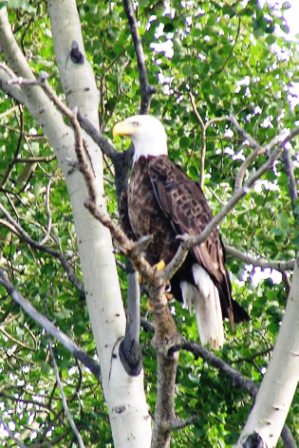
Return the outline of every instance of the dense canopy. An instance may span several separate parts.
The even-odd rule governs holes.
[[[229,116],[234,117],[247,134],[263,147],[285,129],[293,130],[299,123],[297,40],[289,35],[283,12],[291,6],[287,2],[261,6],[257,0],[242,1],[218,0],[211,2],[187,0],[156,1],[138,0],[134,5],[146,63],[148,83],[154,90],[149,113],[160,118],[166,127],[170,158],[181,166],[191,179],[198,181],[204,172],[204,192],[216,215],[234,192],[237,174],[243,161],[255,149],[251,140],[237,130]],[[0,99],[0,268],[24,297],[93,358],[97,360],[95,344],[84,296],[83,280],[69,196],[62,172],[42,128],[23,105],[4,93]],[[0,397],[0,445],[15,447],[14,436],[26,446],[76,446],[75,437],[64,410],[48,344],[52,345],[70,412],[87,447],[113,447],[107,408],[101,386],[96,377],[61,344],[52,338],[12,300],[6,289],[0,285]],[[274,261],[294,259],[299,246],[298,227],[299,204],[290,187],[290,159],[296,179],[299,174],[298,139],[294,138],[286,145],[283,154],[263,175],[221,223],[221,232],[225,244],[253,257]],[[102,134],[111,141],[113,124],[139,111],[141,98],[138,66],[127,14],[122,1],[83,0],[77,3],[87,58],[92,68],[100,94],[99,120]],[[232,447],[245,423],[253,402],[252,396],[229,376],[206,360],[182,349],[177,372],[175,406],[177,416],[183,420],[192,417],[192,423],[172,432],[172,447]],[[265,373],[284,313],[291,280],[291,270],[263,269],[234,255],[228,250],[226,264],[231,277],[234,298],[248,310],[251,321],[226,332],[226,343],[219,357],[258,386]],[[9,18],[15,38],[34,73],[47,72],[51,86],[64,101],[65,96],[55,57],[50,18],[44,1],[16,0],[8,3]],[[144,294],[141,300],[143,327],[141,332],[146,398],[153,415],[157,391],[156,356],[152,343],[151,314]],[[104,156],[105,195],[109,214],[116,222],[119,216],[114,167],[110,159]],[[186,309],[171,303],[171,311],[180,333],[188,340],[198,342],[195,318]],[[287,422],[295,440],[299,441],[299,397],[297,389]],[[127,280],[124,256],[114,245],[122,294],[126,302]],[[267,160],[268,153],[264,152],[253,160],[245,174],[245,180]],[[117,140],[117,146],[127,150],[130,142]],[[17,231],[5,210],[21,228]],[[206,151],[204,167],[201,161],[202,150]],[[8,62],[0,54],[0,64]],[[7,2],[0,2],[1,9]]]

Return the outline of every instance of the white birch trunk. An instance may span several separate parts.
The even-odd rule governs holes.
[[[238,442],[237,447],[242,447],[247,438],[255,432],[259,435],[263,442],[265,447],[272,448],[276,446],[288,413],[299,379],[299,252],[295,264],[292,284],[287,303],[286,309],[272,357],[256,398],[254,405]]]
[[[143,382],[143,370],[137,378],[128,376],[121,363],[118,353],[119,342],[125,332],[125,316],[122,302],[111,238],[109,231],[93,218],[83,205],[88,196],[84,180],[78,171],[70,171],[69,160],[76,160],[74,149],[74,138],[72,129],[65,125],[63,119],[41,89],[37,87],[27,88],[23,86],[25,104],[43,128],[44,132],[55,152],[65,177],[72,205],[87,302],[92,329],[95,339],[101,367],[103,390],[108,407],[115,448],[146,448],[150,446],[151,436],[151,423],[145,398]],[[57,59],[64,90],[68,92],[67,98],[70,107],[78,106],[82,114],[98,126],[97,116],[99,95],[91,69],[87,61],[81,65],[72,63],[69,55],[72,41],[77,40],[81,51],[85,56],[77,8],[75,0],[49,0],[48,5]],[[23,55],[15,41],[8,22],[5,7],[0,12],[0,42],[10,68],[19,76],[30,78],[34,77]],[[102,161],[101,150],[87,137],[88,148],[96,174],[96,180],[102,201],[99,206],[105,208],[105,202],[103,192]]]

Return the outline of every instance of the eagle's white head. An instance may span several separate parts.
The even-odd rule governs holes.
[[[133,163],[134,163],[142,156],[150,156],[167,155],[167,136],[164,127],[160,121],[153,116],[147,115],[134,115],[116,124],[113,129],[113,137],[118,135],[123,136],[129,136],[134,144],[134,150],[135,148]]]

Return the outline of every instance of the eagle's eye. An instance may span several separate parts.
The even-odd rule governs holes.
[[[141,124],[137,121],[133,121],[132,124],[134,127],[137,127]]]

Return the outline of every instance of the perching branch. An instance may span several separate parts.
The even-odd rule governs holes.
[[[148,83],[147,69],[145,63],[145,57],[141,40],[138,30],[138,26],[133,7],[131,0],[123,0],[125,10],[128,20],[136,53],[138,69],[139,73],[139,79],[141,94],[140,114],[147,114],[149,110],[152,95],[155,93],[155,89]]]
[[[174,407],[175,385],[176,374],[179,355],[179,353],[172,353],[172,355],[168,358],[158,353],[157,358],[157,396],[154,419],[154,424],[151,448],[168,447],[170,443],[171,423],[176,419]]]
[[[18,304],[23,310],[49,334],[55,338],[93,373],[98,380],[100,377],[100,369],[98,363],[94,360],[76,344],[64,333],[60,330],[50,321],[43,315],[36,310],[29,301],[24,298],[7,278],[3,270],[0,270],[0,283],[7,291],[12,298],[14,302]]]

